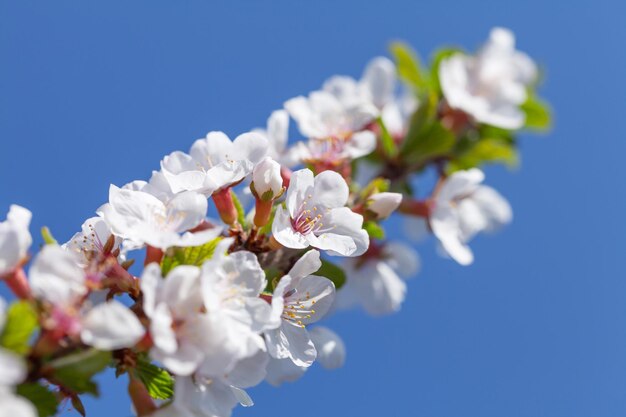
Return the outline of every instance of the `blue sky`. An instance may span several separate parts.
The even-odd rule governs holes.
[[[466,269],[436,255],[432,240],[419,247],[425,268],[410,284],[406,302],[400,314],[374,320],[359,312],[337,315],[326,322],[343,336],[349,349],[346,367],[331,373],[315,367],[299,382],[277,389],[264,385],[250,391],[257,404],[251,409],[238,409],[235,416],[427,416],[434,417],[609,416],[626,415],[626,277],[623,259],[626,251],[626,198],[623,182],[626,87],[626,5],[620,1],[387,1],[382,2],[346,1],[90,0],[0,1],[0,213],[14,201],[34,211],[33,232],[48,224],[60,239],[68,238],[107,197],[108,185],[147,177],[163,155],[189,145],[210,130],[223,130],[233,135],[264,124],[267,116],[285,100],[318,87],[325,78],[336,73],[358,76],[369,58],[385,52],[389,40],[405,39],[425,57],[438,45],[457,44],[474,49],[495,25],[509,26],[518,34],[519,46],[545,66],[547,81],[541,92],[555,107],[556,126],[548,136],[522,135],[522,168],[514,173],[501,168],[487,169],[487,182],[509,198],[515,211],[515,222],[496,237],[480,237],[472,243],[478,260]],[[130,415],[124,387],[109,374],[103,378],[103,401],[87,401],[90,417]]]

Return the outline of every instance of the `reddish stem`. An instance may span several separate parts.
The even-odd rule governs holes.
[[[129,382],[128,391],[136,412],[139,417],[146,416],[154,412],[157,408],[155,404],[143,382],[133,375],[132,372],[129,372]]]
[[[430,216],[432,209],[433,203],[431,199],[423,200],[416,200],[412,199],[404,198],[401,203],[398,211],[404,214],[428,218]]]
[[[163,256],[163,252],[161,249],[153,247],[149,245],[148,244],[146,251],[146,255],[144,263],[144,265],[147,265],[154,262],[159,263],[160,263]]]
[[[22,267],[17,267],[13,272],[6,276],[5,281],[7,285],[18,298],[23,299],[27,299],[31,298],[31,292],[29,284],[26,276],[24,271]]]
[[[254,224],[259,228],[265,226],[270,220],[273,203],[272,199],[271,201],[264,201],[258,197],[256,200],[256,206],[254,220]]]

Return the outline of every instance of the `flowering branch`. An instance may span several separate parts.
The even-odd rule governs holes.
[[[120,187],[111,185],[107,202],[62,246],[44,229],[44,246],[29,264],[31,212],[14,204],[0,227],[0,277],[18,299],[8,306],[0,298],[0,415],[6,409],[25,417],[54,415],[64,400],[85,416],[81,396],[100,393],[93,377],[110,366],[129,379],[128,391],[137,416],[229,416],[236,404],[253,405],[245,390],[265,380],[274,386],[300,378],[315,361],[329,370],[343,365],[346,347],[337,333],[315,324],[329,312],[357,306],[374,316],[398,312],[406,292],[405,279],[417,274],[421,261],[412,247],[385,237],[385,218],[404,214],[409,238],[433,234],[444,252],[459,264],[469,265],[474,257],[468,243],[477,233],[494,231],[512,220],[512,208],[498,192],[484,184],[483,165],[491,163],[516,164],[518,129],[549,127],[548,108],[536,98],[537,69],[531,58],[515,49],[513,33],[496,27],[484,46],[473,54],[450,48],[436,52],[429,69],[421,68],[414,52],[400,42],[391,46],[395,62],[381,56],[371,61],[359,80],[343,76],[332,77],[318,90],[289,100],[268,118],[267,127],[244,133],[233,140],[217,130],[194,142],[188,153],[177,151],[165,156],[148,181],[137,180]],[[293,118],[304,140],[288,145],[289,120]],[[207,220],[208,200],[213,200],[220,220]],[[145,250],[143,268],[129,270],[141,249]],[[437,176],[433,187],[425,186],[429,171]]]

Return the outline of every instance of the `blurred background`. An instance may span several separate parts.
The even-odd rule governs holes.
[[[626,195],[624,185],[626,78],[626,4],[622,1],[412,1],[388,0],[383,2],[345,1],[87,0],[0,0],[0,219],[14,202],[27,207],[35,213],[31,230],[39,245],[39,227],[47,224],[59,240],[67,240],[107,197],[109,183],[120,185],[134,179],[147,179],[163,155],[177,149],[184,150],[210,130],[223,130],[231,136],[265,124],[267,116],[287,99],[317,88],[332,74],[359,76],[368,59],[385,53],[390,40],[409,41],[425,60],[438,45],[461,45],[473,51],[497,24],[515,30],[519,48],[534,57],[545,69],[546,81],[540,92],[554,108],[555,126],[547,136],[521,135],[522,163],[520,170],[487,169],[487,182],[510,200],[515,214],[514,223],[495,236],[480,236],[471,243],[477,258],[473,266],[462,267],[437,255],[433,239],[419,246],[424,269],[411,283],[401,313],[375,320],[358,311],[338,314],[324,322],[343,336],[349,352],[345,368],[330,372],[314,366],[301,381],[277,389],[265,384],[249,391],[257,403],[252,409],[237,408],[235,416],[432,416],[436,417],[601,416],[626,415]],[[89,417],[130,416],[125,384],[109,373],[102,377],[102,398],[85,400]],[[388,231],[390,237],[400,237],[400,224]]]

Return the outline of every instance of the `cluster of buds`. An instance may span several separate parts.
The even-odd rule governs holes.
[[[482,184],[485,177],[480,168],[487,163],[516,163],[516,133],[519,128],[547,128],[550,114],[535,94],[537,71],[532,60],[515,49],[513,33],[497,27],[476,54],[448,49],[437,52],[428,71],[422,70],[414,52],[401,43],[391,46],[396,62],[381,56],[369,62],[360,80],[345,76],[331,77],[320,90],[289,100],[269,117],[266,128],[250,131],[232,139],[217,130],[194,142],[188,152],[177,151],[165,156],[148,181],[136,180],[122,186],[110,185],[108,199],[68,242],[59,245],[46,228],[42,234],[45,243],[28,268],[32,239],[29,229],[31,212],[14,205],[0,226],[0,277],[17,297],[10,306],[0,299],[0,415],[51,416],[66,401],[85,416],[81,396],[98,394],[94,376],[108,367],[128,376],[130,396],[137,416],[172,417],[176,416],[227,417],[238,403],[249,407],[253,402],[245,390],[265,381],[275,386],[301,378],[315,362],[330,370],[344,365],[346,346],[335,332],[317,324],[325,315],[358,306],[374,317],[399,311],[406,295],[406,280],[418,274],[421,260],[396,232],[396,242],[386,239],[385,219],[402,214],[408,239],[434,235],[445,255],[466,266],[474,261],[469,242],[477,233],[494,231],[512,220],[511,206],[496,190]],[[417,183],[423,191],[425,172],[435,172],[437,181],[427,195],[414,192]],[[294,120],[304,140],[289,143],[289,118]],[[212,199],[218,219],[209,219]],[[132,263],[143,254],[143,262]]]

